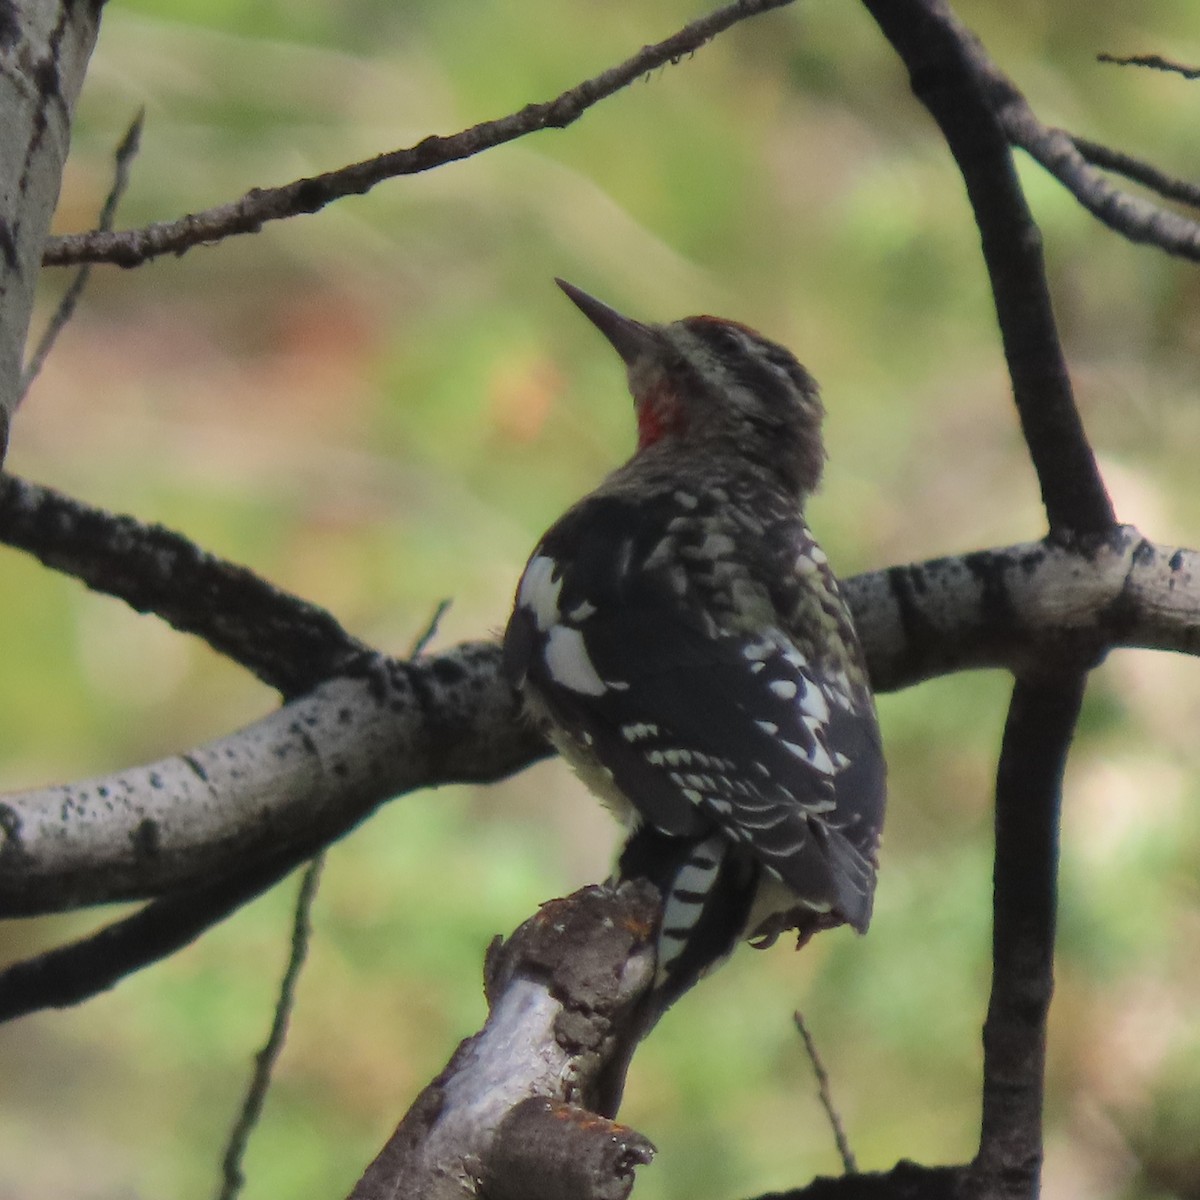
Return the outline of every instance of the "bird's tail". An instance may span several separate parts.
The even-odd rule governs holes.
[[[657,967],[653,985],[642,1000],[631,1024],[624,1054],[617,1055],[602,1085],[601,1113],[615,1116],[624,1082],[624,1075],[637,1043],[648,1034],[666,1010],[686,991],[725,960],[745,933],[756,892],[760,867],[747,855],[742,854],[723,836],[714,832],[696,837],[671,836],[644,825],[634,832],[619,858],[617,876],[619,880],[645,879],[654,884],[663,897],[662,917],[657,936]]]

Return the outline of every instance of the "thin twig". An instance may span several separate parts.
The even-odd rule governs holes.
[[[1173,212],[1114,186],[1088,159],[1067,131],[1047,127],[1040,122],[1024,102],[1018,105],[1006,105],[1000,113],[1011,144],[1023,149],[1065,187],[1087,211],[1128,241],[1155,246],[1167,253],[1193,261],[1200,261],[1200,223],[1180,213]]]
[[[1200,185],[1168,175],[1153,165],[1111,148],[1078,136],[1072,136],[1071,140],[1078,151],[1092,165],[1121,175],[1150,189],[1163,197],[1200,209]]]
[[[410,649],[409,658],[416,659],[422,656],[436,635],[441,621],[453,603],[451,598],[443,598],[438,602],[432,615],[425,629],[414,641]]]
[[[14,408],[19,407],[33,382],[37,378],[57,339],[72,317],[89,279],[93,264],[84,263],[80,267],[61,299],[48,325],[23,371]],[[112,186],[98,217],[98,230],[107,231],[112,229],[117,208],[130,180],[132,163],[140,148],[140,140],[146,111],[143,107],[137,113],[114,154],[114,176]]]
[[[945,0],[911,0],[896,5],[899,29],[921,30],[913,40],[912,58],[922,45],[928,46],[932,55],[948,33],[960,50],[955,70],[963,73],[968,89],[975,91],[1000,122],[1009,143],[1024,150],[1067,189],[1087,211],[1128,241],[1156,246],[1167,253],[1195,261],[1200,260],[1200,222],[1117,188],[1092,164],[1069,132],[1048,126],[1039,119],[1015,84],[989,59],[976,38],[954,15]],[[945,73],[931,70],[929,77],[939,78]]]
[[[999,120],[1011,145],[1020,147],[1059,181],[1087,211],[1129,241],[1153,245],[1164,251],[1193,261],[1200,260],[1200,223],[1117,188],[1091,163],[1073,136],[1065,130],[1050,127],[1041,122],[1015,84],[980,53],[973,56],[976,81]]]
[[[829,1077],[815,1043],[802,1013],[797,1010],[794,1014],[794,1021],[803,1041],[806,1053],[812,1065],[817,1082],[819,1099],[829,1121],[843,1166],[844,1173],[848,1175],[857,1173],[857,1162],[849,1143],[840,1115],[833,1102]]]
[[[1178,74],[1189,80],[1200,79],[1200,68],[1189,67],[1167,59],[1157,54],[1151,54],[1124,56],[1116,56],[1102,51],[1096,55],[1097,62],[1122,66],[1132,66],[1141,67]]]
[[[621,63],[545,102],[528,104],[519,111],[448,136],[431,135],[415,145],[278,187],[252,189],[238,200],[175,220],[117,233],[97,231],[48,239],[42,265],[64,265],[85,262],[108,262],[131,268],[162,254],[180,254],[201,243],[211,243],[234,235],[258,232],[265,223],[317,211],[337,199],[365,193],[384,180],[417,173],[467,158],[545,128],[566,128],[592,106],[660,67],[680,62],[735,23],[785,5],[793,0],[739,0],[687,25],[663,41],[645,47]]]
[[[234,1200],[244,1184],[243,1160],[249,1139],[261,1116],[274,1067],[284,1046],[290,1016],[294,1003],[296,986],[306,957],[311,930],[311,910],[317,894],[324,857],[322,852],[312,859],[303,876],[295,905],[289,959],[280,986],[272,1023],[267,1040],[256,1056],[254,1069],[248,1090],[230,1136],[222,1162],[222,1184],[218,1200]]]

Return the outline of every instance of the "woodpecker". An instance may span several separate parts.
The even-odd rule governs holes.
[[[845,923],[864,933],[870,920],[885,796],[885,768],[876,714],[862,651],[838,583],[804,519],[804,504],[820,482],[825,456],[820,430],[824,411],[815,382],[789,351],[741,324],[704,315],[653,325],[628,318],[567,282],[556,281],[624,360],[639,432],[635,454],[557,521],[538,543],[522,575],[503,645],[504,672],[522,694],[528,712],[587,784],[631,830],[618,862],[619,878],[648,878],[663,895],[652,1006],[657,1014],[747,938],[760,947],[795,929],[800,946],[816,931]]]

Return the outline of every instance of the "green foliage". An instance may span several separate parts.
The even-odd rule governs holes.
[[[579,122],[242,239],[129,273],[103,269],[14,429],[10,469],[181,531],[333,610],[353,631],[394,652],[408,646],[442,596],[455,597],[440,641],[481,636],[502,626],[522,560],[543,526],[627,453],[633,437],[619,364],[549,282],[558,273],[637,315],[661,320],[703,310],[744,319],[792,346],[825,386],[831,463],[812,521],[843,572],[1039,536],[1044,524],[1010,404],[973,226],[953,166],[877,32],[857,7],[825,3],[769,14],[591,111]],[[791,1014],[806,1011],[863,1167],[966,1157],[973,1147],[989,932],[990,789],[1008,692],[1000,675],[942,680],[881,701],[894,792],[876,918],[868,939],[830,933],[801,954],[745,951],[668,1017],[636,1060],[625,1115],[661,1147],[637,1192],[645,1199],[753,1194],[838,1168]],[[81,110],[57,227],[86,228],[107,189],[111,151],[138,105],[148,107],[143,149],[119,225],[165,218],[482,120],[553,95],[696,15],[683,3],[296,4],[135,1],[110,8]],[[482,1018],[481,953],[545,899],[602,876],[615,835],[564,770],[548,765],[496,788],[403,797],[332,851],[291,1037],[250,1158],[247,1198],[344,1192],[415,1094]],[[1194,955],[1200,836],[1195,736],[1200,696],[1194,665],[1129,652],[1098,671],[1067,782],[1060,982],[1053,1040],[1051,1182],[1101,1200],[1152,1178],[1196,1104],[1142,1099],[1192,1086],[1167,1071],[1175,1049],[1196,1043]],[[36,1017],[0,1031],[0,1195],[207,1196],[285,961],[290,884],[172,959],[77,1012]],[[269,693],[202,647],[5,551],[0,604],[9,633],[0,688],[0,785],[11,789],[145,761],[221,734],[269,708]],[[1159,540],[1195,544],[1200,515],[1194,456],[1197,274],[1106,233],[1035,168],[1021,167],[1039,217],[1076,386],[1122,515]],[[1194,84],[1094,65],[1094,52],[1145,48],[1200,59],[1194,3],[1126,4],[961,5],[1044,117],[1177,168],[1189,161]],[[4,952],[14,958],[91,926],[95,916],[0,927]],[[45,312],[63,283],[45,279]],[[61,1155],[64,1126],[81,1153]]]

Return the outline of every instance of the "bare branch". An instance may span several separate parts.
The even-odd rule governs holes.
[[[22,367],[40,261],[61,185],[62,172],[70,140],[71,112],[84,78],[98,28],[100,6],[56,0],[12,0],[3,7],[3,51],[0,55],[0,104],[5,114],[0,126],[0,206],[0,460],[2,464],[10,422],[20,396]]]
[[[492,782],[549,752],[520,715],[511,691],[500,675],[498,645],[468,642],[444,653],[406,663],[378,659],[363,677],[334,679],[240,732],[179,756],[84,782],[6,796],[0,806],[0,913],[11,917],[194,888],[260,861],[289,857],[293,867],[348,830],[386,800],[416,788],[456,781]],[[1072,663],[1097,661],[1113,646],[1134,646],[1200,654],[1200,554],[1147,543],[1135,529],[1126,528],[1082,552],[1047,543],[1032,543],[861,575],[845,585],[878,692],[887,692],[960,669],[1005,667],[1021,677],[1060,672]]]
[[[649,885],[626,883],[616,890],[591,886],[566,899],[549,902],[504,945],[494,947],[485,970],[489,1015],[483,1031],[460,1046],[447,1068],[420,1097],[351,1194],[353,1200],[460,1200],[479,1195],[547,1200],[622,1200],[632,1187],[634,1166],[650,1161],[654,1148],[642,1137],[591,1112],[599,1079],[620,1047],[621,1033],[653,976],[657,896]],[[564,1176],[529,1181],[530,1128],[539,1129],[541,1149],[550,1148]],[[559,1126],[557,1138],[547,1136],[546,1118]]]
[[[1065,186],[1085,208],[1110,228],[1132,242],[1153,245],[1168,253],[1194,261],[1200,261],[1200,224],[1176,213],[1168,211],[1115,187],[1090,165],[1069,133],[1041,124],[1023,98],[1008,97],[1000,110],[1006,131],[1013,144],[1022,148]]]
[[[1090,213],[1130,241],[1154,245],[1166,252],[1195,261],[1200,259],[1200,224],[1113,187],[1087,160],[1102,153],[1110,160],[1094,164],[1121,172],[1170,197],[1172,190],[1159,187],[1153,180],[1167,180],[1152,168],[1141,167],[1141,179],[1132,169],[1133,161],[1042,123],[1014,84],[992,62],[979,62],[979,79],[1012,144],[1021,147],[1069,190]]]
[[[902,1159],[891,1170],[884,1172],[870,1172],[832,1177],[819,1177],[803,1187],[760,1197],[757,1200],[967,1200],[975,1194],[966,1190],[969,1168],[961,1165],[927,1166]]]
[[[1090,547],[1066,548],[1047,541],[900,566],[851,578],[844,586],[867,654],[874,691],[883,693],[961,669],[1004,667],[1019,676],[1061,672],[1069,663],[1099,660],[1110,648],[1135,647],[1200,654],[1200,553],[1146,542],[1136,529],[1126,526]]]
[[[1001,1196],[1036,1196],[1043,1154],[1042,1121],[1047,1017],[1053,990],[1053,963],[1057,904],[1058,845],[1062,779],[1085,688],[1085,673],[1056,681],[1033,684],[1019,679],[1015,685],[1002,745],[996,789],[993,960],[992,989],[984,1032],[984,1072],[981,1138],[973,1173],[984,1181],[1004,1179]]]
[[[937,122],[961,172],[980,233],[1013,391],[1025,438],[1039,481],[1053,536],[1105,533],[1115,525],[1115,516],[1077,411],[1057,330],[1044,269],[1040,236],[1019,185],[992,84],[999,75],[978,41],[942,0],[863,0],[907,66],[914,91]]]
[[[48,239],[42,261],[45,266],[104,261],[131,268],[162,254],[181,254],[200,243],[212,243],[233,235],[258,232],[266,222],[312,213],[341,198],[364,193],[385,180],[418,173],[459,161],[545,128],[566,128],[594,105],[659,67],[676,63],[737,22],[792,2],[788,0],[739,0],[691,23],[661,42],[644,47],[627,60],[545,102],[529,104],[514,114],[484,122],[450,136],[429,136],[416,145],[275,188],[252,189],[239,200],[171,221],[114,233],[92,232]]]
[[[533,1097],[515,1106],[498,1126],[489,1152],[485,1179],[487,1200],[624,1200],[633,1186],[635,1168],[651,1162],[656,1149],[637,1132],[579,1106]]]
[[[841,1118],[833,1101],[829,1077],[813,1037],[801,1012],[794,1012],[794,1022],[801,1037],[818,1085],[818,1097],[831,1127],[845,1174],[857,1174],[857,1163],[844,1128]]]
[[[64,293],[48,325],[23,371],[17,405],[23,401],[30,387],[41,371],[58,338],[69,322],[86,287],[93,265],[85,262],[79,269]],[[112,229],[117,208],[129,182],[132,163],[138,152],[145,114],[144,108],[138,112],[114,154],[114,181],[98,217],[98,229],[105,231]]]
[[[0,909],[6,916],[30,915],[112,900],[144,898],[201,886],[259,862],[288,860],[293,867],[351,829],[380,804],[401,793],[436,784],[496,780],[549,751],[519,714],[514,696],[498,669],[498,647],[468,642],[445,653],[408,664],[384,663],[368,677],[334,679],[232,736],[169,759],[86,782],[6,797],[0,804]]]
[[[319,885],[324,856],[320,854],[311,861],[302,878],[295,905],[289,958],[280,986],[271,1026],[266,1042],[256,1056],[251,1082],[230,1136],[222,1164],[222,1184],[218,1200],[233,1200],[240,1193],[245,1181],[242,1164],[250,1136],[261,1115],[275,1065],[284,1045],[299,976],[306,958],[311,929],[310,916]]]
[[[1200,185],[1170,176],[1152,165],[1110,148],[1077,136],[1072,136],[1071,141],[1082,156],[1094,166],[1117,173],[1154,191],[1165,198],[1200,209]]]
[[[1192,203],[1194,189],[1128,157],[1042,123],[1012,81],[991,62],[980,56],[975,63],[979,86],[984,90],[1011,143],[1023,149],[1064,185],[1089,212],[1129,241],[1153,245],[1171,254],[1195,261],[1200,259],[1200,224],[1115,188],[1093,166],[1117,171],[1170,198]]]
[[[438,602],[432,615],[426,627],[414,641],[409,651],[409,657],[414,659],[422,656],[437,634],[441,621],[452,605],[452,601],[448,598],[443,598]]]
[[[0,473],[0,541],[31,553],[47,566],[79,578],[92,589],[118,597],[140,612],[152,612],[182,631],[192,633],[287,696],[295,696],[374,657],[369,647],[349,635],[326,610],[273,587],[244,567],[217,558],[176,532],[98,509],[56,491]]]
[[[115,986],[124,977],[183,948],[242,905],[273,886],[293,868],[291,862],[270,862],[242,869],[235,877],[224,877],[146,904],[142,909],[83,938],[0,969],[0,1023],[48,1008],[62,1008],[81,1003]]]
[[[1167,59],[1157,54],[1149,54],[1126,56],[1117,56],[1102,52],[1095,57],[1098,62],[1123,66],[1138,66],[1178,74],[1189,80],[1200,79],[1200,68],[1189,67]]]

